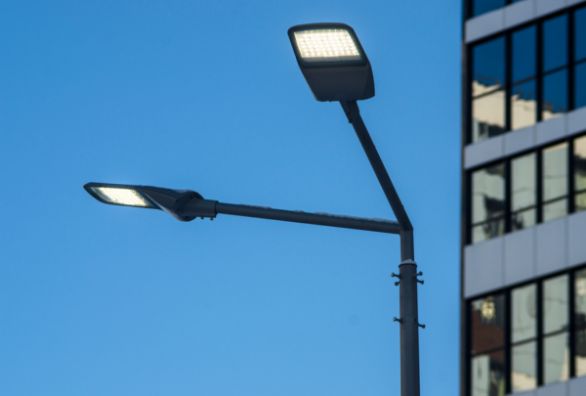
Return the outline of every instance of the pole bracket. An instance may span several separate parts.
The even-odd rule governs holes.
[[[400,284],[401,276],[399,274],[393,273],[392,272],[391,277],[399,279],[398,281],[394,282],[394,285],[397,286]]]

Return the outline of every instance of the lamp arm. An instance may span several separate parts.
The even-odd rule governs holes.
[[[376,148],[360,114],[360,110],[356,101],[341,101],[340,103],[349,121],[352,125],[373,169],[381,187],[401,228],[401,255],[403,261],[414,260],[414,252],[413,229],[411,222],[381,158]]]
[[[278,209],[267,207],[248,205],[224,203],[216,201],[204,199],[193,199],[182,208],[180,214],[183,216],[209,218],[214,218],[218,214],[223,214],[282,221],[327,226],[333,227],[394,234],[398,234],[402,233],[400,225],[397,222],[385,220],[336,215],[325,213],[312,213],[301,211],[297,211]]]

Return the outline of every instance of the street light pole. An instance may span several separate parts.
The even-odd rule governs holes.
[[[295,26],[289,29],[289,34],[297,60],[306,79],[317,100],[340,102],[348,120],[352,125],[394,214],[398,222],[383,220],[286,210],[258,206],[224,203],[204,198],[196,192],[187,190],[175,190],[151,186],[119,185],[100,183],[88,183],[83,187],[96,199],[107,204],[163,210],[181,221],[190,221],[196,218],[214,218],[219,214],[224,214],[360,230],[400,235],[401,257],[398,274],[393,274],[400,288],[400,318],[394,318],[400,325],[401,396],[420,396],[419,347],[419,328],[426,327],[418,322],[418,283],[422,283],[415,261],[413,227],[381,158],[360,114],[357,101],[374,97],[374,81],[370,63],[353,29],[348,25],[337,23],[322,23]]]
[[[399,275],[393,275],[399,278],[400,294],[400,318],[396,319],[400,324],[401,352],[400,360],[401,364],[401,396],[419,396],[420,392],[419,375],[419,327],[423,327],[418,320],[418,301],[417,284],[424,281],[418,280],[418,273],[414,255],[413,227],[395,188],[365,125],[362,118],[356,101],[340,101],[342,107],[349,121],[352,125],[373,169],[385,195],[400,225],[401,261],[399,268]]]

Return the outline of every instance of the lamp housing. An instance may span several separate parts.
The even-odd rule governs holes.
[[[181,221],[190,221],[197,217],[206,218],[214,218],[216,215],[215,201],[205,200],[199,193],[188,190],[177,190],[150,186],[98,183],[91,182],[84,185],[84,189],[92,196],[100,202],[112,205],[123,206],[127,206],[162,210],[170,214],[177,219]]]
[[[350,26],[340,23],[317,23],[297,25],[292,27],[287,31],[294,50],[296,58],[302,72],[314,95],[318,101],[350,101],[366,99],[373,97],[375,92],[373,75],[370,63],[354,31]]]

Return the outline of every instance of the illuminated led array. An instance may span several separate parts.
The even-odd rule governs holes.
[[[92,187],[92,190],[106,202],[113,204],[128,206],[148,207],[152,206],[145,198],[134,190],[133,189],[116,187]]]
[[[294,32],[295,42],[301,58],[306,61],[334,61],[339,60],[343,61],[350,60],[361,60],[361,54],[351,34],[346,29],[333,28],[328,29],[320,29],[300,31]]]

